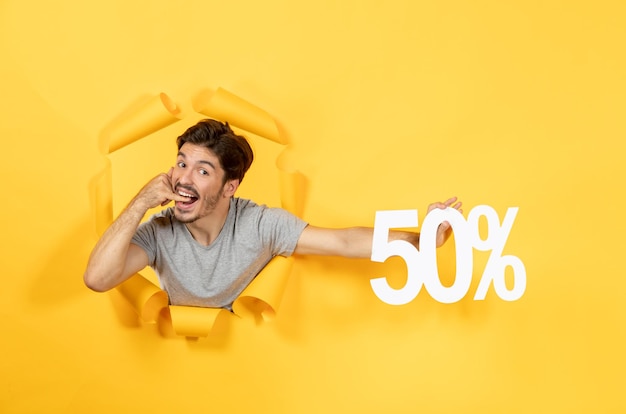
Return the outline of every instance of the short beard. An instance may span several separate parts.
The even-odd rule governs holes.
[[[187,224],[192,223],[206,216],[215,210],[219,200],[223,194],[223,187],[218,194],[207,199],[201,200],[206,203],[203,210],[194,216],[189,217],[185,218],[180,216],[178,210],[174,207],[174,214],[176,219],[183,224]],[[201,202],[200,198],[197,202]]]

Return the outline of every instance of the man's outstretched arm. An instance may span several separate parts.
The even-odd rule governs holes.
[[[309,225],[303,231],[296,246],[294,253],[305,255],[320,255],[339,256],[353,258],[370,258],[372,251],[373,228],[363,227],[355,227],[336,229],[318,227]],[[405,240],[419,248],[419,233],[394,230],[389,232],[389,241],[396,240]],[[449,223],[445,222],[438,227],[436,243],[437,247],[442,246],[451,234],[451,227]],[[443,209],[451,207],[460,211],[462,203],[457,201],[456,196],[443,202],[434,203],[429,206],[428,212],[436,208]]]
[[[148,257],[145,251],[135,244],[131,244],[131,240],[144,216],[149,209],[166,204],[173,200],[185,201],[187,199],[173,192],[171,180],[172,170],[167,174],[161,174],[147,183],[105,232],[95,246],[90,256],[84,276],[84,283],[91,289],[97,291],[105,291],[113,288],[123,282],[131,276],[148,265]]]

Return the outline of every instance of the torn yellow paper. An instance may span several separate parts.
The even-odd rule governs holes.
[[[302,217],[305,201],[306,177],[291,166],[290,153],[285,149],[278,157],[276,161],[276,166],[279,172],[279,182],[281,206],[284,209],[299,217]]]
[[[180,336],[193,337],[207,337],[214,325],[217,318],[223,313],[230,313],[227,310],[219,308],[208,308],[185,306],[180,306],[170,305],[169,309],[173,328],[176,334]]]
[[[103,132],[104,136],[108,141],[107,152],[110,153],[120,149],[161,129],[179,120],[180,109],[168,95],[161,93],[157,96],[152,97],[133,111],[117,121],[108,126]]]
[[[168,298],[167,293],[141,275],[136,274],[118,286],[117,289],[122,295],[132,306],[144,322],[155,322],[158,318],[159,314],[163,308],[168,307]]]
[[[113,207],[112,182],[112,177],[111,162],[107,159],[105,168],[103,170],[95,179],[95,187],[96,231],[99,236],[102,236],[113,220]]]
[[[117,288],[144,321],[167,324],[178,336],[203,337],[208,335],[214,327],[217,318],[226,313],[233,314],[223,309],[177,306],[168,306],[167,293],[140,274],[136,274]],[[222,88],[193,106],[201,114],[230,124],[235,129],[240,129],[285,146],[286,140],[281,137],[276,122],[268,113]],[[233,310],[235,314],[266,321],[274,317],[282,298],[295,259],[278,256],[272,259],[234,303]],[[180,111],[167,95],[162,93],[125,117],[119,122],[107,128],[108,139],[107,154],[129,145],[158,131],[179,120]],[[276,165],[279,171],[281,207],[300,217],[304,203],[304,176],[291,167],[282,153]],[[96,224],[99,235],[103,233],[113,220],[112,201],[115,195],[112,186],[112,173],[111,160],[107,158],[107,165],[103,173],[96,179]],[[182,123],[199,115],[195,113],[183,119]],[[163,317],[165,311],[169,318]]]
[[[233,304],[233,310],[235,314],[244,317],[251,314],[257,319],[261,318],[266,321],[272,319],[275,315],[283,295],[293,264],[293,257],[276,256],[265,267]]]
[[[279,170],[281,207],[286,210],[299,217],[302,217],[304,202],[304,197],[305,177],[298,171],[291,172]]]
[[[196,111],[215,119],[226,122],[239,128],[250,132],[283,145],[287,144],[286,140],[280,134],[275,121],[267,112],[239,97],[219,87],[216,92],[211,96],[201,101],[196,103],[194,108]]]

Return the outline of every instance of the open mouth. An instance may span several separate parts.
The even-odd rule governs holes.
[[[198,199],[198,197],[194,194],[190,192],[180,189],[177,190],[177,191],[179,195],[187,198],[187,201],[177,201],[176,204],[178,207],[182,207],[184,208],[192,206]]]

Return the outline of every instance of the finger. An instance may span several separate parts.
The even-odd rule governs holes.
[[[173,168],[170,168],[168,172],[160,174],[166,184],[173,190],[172,176],[173,174]]]
[[[452,205],[456,200],[457,202],[457,197],[455,196],[450,198],[443,203],[444,204],[448,207]]]
[[[187,197],[185,197],[178,194],[172,191],[168,197],[169,200],[174,201],[187,201],[190,199]]]
[[[173,168],[169,168],[171,169],[166,173],[160,174],[163,178],[164,182],[172,193],[174,192],[174,185],[172,177],[173,173]]]
[[[446,207],[443,203],[437,202],[429,205],[427,211],[429,212],[435,209],[445,209]]]
[[[170,168],[170,169],[166,175],[168,183],[173,187],[173,168]]]
[[[163,195],[162,193],[163,201],[161,202],[161,206],[164,206],[172,201],[180,201],[182,202],[190,200],[188,198],[180,195],[170,190],[171,191],[166,191]]]

